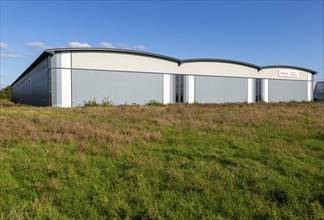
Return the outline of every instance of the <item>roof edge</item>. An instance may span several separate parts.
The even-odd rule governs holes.
[[[50,54],[47,50],[46,50],[42,52],[30,66],[10,85],[13,86],[15,84],[21,79],[32,69],[38,64],[46,57]]]
[[[261,67],[257,65],[245,62],[233,60],[225,59],[219,59],[203,58],[199,58],[195,59],[186,59],[182,60],[182,63],[199,62],[216,62],[229,63],[241,65],[251,67],[256,69],[261,70]]]
[[[91,47],[87,48],[56,48],[44,50],[50,53],[60,52],[69,51],[88,52],[94,51],[97,52],[112,52],[128,54],[133,54],[151,57],[162,59],[175,62],[177,63],[181,63],[181,60],[177,58],[172,57],[158,54],[154,53],[147,52],[134,50],[123,49],[111,48],[98,48]]]
[[[266,66],[261,66],[261,69],[279,68],[287,68],[301,70],[307,72],[309,72],[313,74],[317,74],[317,71],[302,67],[295,66],[289,65],[270,65]]]

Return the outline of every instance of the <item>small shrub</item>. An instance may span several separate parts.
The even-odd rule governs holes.
[[[91,100],[85,101],[84,102],[84,107],[99,107],[100,105],[101,104],[97,103],[96,99]]]
[[[12,100],[12,95],[11,97],[12,91],[12,87],[10,86],[8,86],[0,90],[0,99],[3,99]]]
[[[146,105],[153,106],[165,106],[163,104],[155,100],[149,100],[146,104]]]
[[[108,107],[113,105],[112,101],[107,97],[106,96],[103,100],[102,98],[102,103],[100,104],[97,102],[95,98],[93,100],[85,101],[84,102],[84,107]]]
[[[104,107],[109,107],[113,105],[112,101],[108,98],[110,97],[105,97],[102,101],[102,102],[101,106]]]

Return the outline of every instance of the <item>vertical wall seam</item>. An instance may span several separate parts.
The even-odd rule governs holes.
[[[307,88],[307,92],[308,96],[307,95],[308,100],[306,101],[312,101],[313,99],[313,75],[309,73],[308,74],[308,80],[307,84],[308,84]]]
[[[166,104],[165,101],[165,86],[164,88],[165,85],[165,81],[164,83],[165,79],[165,74],[162,74],[162,103],[165,104]]]
[[[52,55],[48,55],[48,64],[47,69],[48,67],[47,71],[48,77],[48,100],[49,98],[48,102],[49,106],[52,106],[52,93],[51,78],[51,59]]]
[[[72,82],[72,51],[70,51],[70,75],[71,83],[70,88],[71,86],[71,98],[70,103],[71,101],[71,107],[73,107],[73,100],[72,85],[73,87]]]

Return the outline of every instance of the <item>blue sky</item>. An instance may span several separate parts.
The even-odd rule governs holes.
[[[125,1],[121,2],[101,1],[6,1],[0,0],[0,4],[1,87],[11,84],[40,54],[46,48],[85,46],[100,47],[111,47],[141,50],[181,58],[220,58],[238,60],[260,65],[285,64],[306,67],[317,71],[316,80],[324,80],[324,58],[323,15],[324,5],[323,1],[180,1]]]

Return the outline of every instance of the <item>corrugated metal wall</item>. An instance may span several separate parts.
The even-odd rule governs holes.
[[[97,103],[101,103],[104,98],[108,98],[112,101],[114,105],[129,104],[134,104],[134,103],[143,105],[150,100],[154,100],[163,103],[163,74],[134,73],[128,72],[101,71],[87,70],[72,70],[72,106],[83,106],[85,101],[96,99]]]
[[[269,102],[276,102],[285,101],[283,102],[292,101],[307,101],[308,97],[307,96],[307,90],[308,88],[307,81],[286,80],[269,80]]]
[[[12,89],[12,97],[14,101],[14,102],[22,104],[29,104],[29,94],[30,92],[28,79],[26,78],[24,79],[15,85]]]
[[[32,69],[24,78],[14,85],[12,93],[14,101],[17,103],[34,105],[37,106],[47,106],[50,104],[49,95],[49,82],[48,59],[46,58]]]
[[[247,102],[248,98],[248,78],[241,78],[219,77],[199,76],[195,76],[195,101],[199,103],[215,103],[238,102]]]

